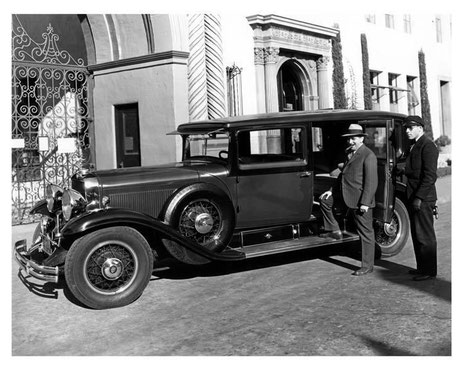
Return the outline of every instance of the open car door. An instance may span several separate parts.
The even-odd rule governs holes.
[[[367,121],[361,121],[358,123],[365,127],[365,131],[368,136],[365,139],[364,144],[368,146],[377,156],[378,172],[378,186],[375,199],[376,205],[373,215],[375,219],[387,223],[391,222],[394,208],[394,188],[393,175],[392,171],[395,165],[396,155],[392,140],[393,128],[393,120],[369,120]]]

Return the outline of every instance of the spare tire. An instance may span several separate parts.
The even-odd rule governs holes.
[[[191,240],[214,252],[221,252],[228,244],[233,234],[235,219],[234,211],[231,201],[224,195],[222,196],[211,191],[203,190],[199,188],[195,191],[191,192],[192,188],[186,188],[175,196],[167,209],[165,216],[165,221],[182,235]],[[175,242],[164,240],[164,244],[169,252],[177,259],[185,263],[192,264],[202,264],[210,262],[205,258],[200,256],[182,247]]]

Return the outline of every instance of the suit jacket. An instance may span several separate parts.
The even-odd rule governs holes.
[[[414,145],[407,156],[405,170],[405,175],[407,178],[407,199],[412,200],[418,198],[424,201],[436,201],[437,197],[435,183],[437,179],[437,174],[438,150],[436,146],[429,138],[424,135],[422,135]]]
[[[365,205],[371,208],[375,207],[375,193],[378,185],[377,158],[371,150],[364,143],[345,164],[338,178],[338,185],[344,201],[348,208],[357,208],[361,205]]]

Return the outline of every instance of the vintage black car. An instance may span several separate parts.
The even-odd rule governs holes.
[[[173,258],[187,264],[204,264],[213,261],[233,261],[331,244],[353,242],[359,239],[346,216],[338,210],[336,214],[344,228],[342,240],[319,237],[323,225],[318,202],[319,195],[330,187],[343,160],[346,141],[341,136],[352,123],[361,124],[368,135],[364,143],[377,155],[379,181],[374,212],[376,240],[384,258],[401,252],[409,236],[409,218],[404,204],[405,184],[399,174],[409,142],[402,126],[405,115],[381,111],[322,110],[311,112],[291,112],[233,117],[182,124],[173,134],[181,135],[183,143],[182,162],[163,165],[95,171],[83,170],[73,176],[71,189],[48,184],[45,199],[37,203],[29,212],[42,215],[29,247],[24,239],[16,243],[14,253],[21,268],[37,279],[56,283],[63,275],[72,294],[84,305],[97,309],[111,308],[129,304],[140,296],[150,279],[154,263],[166,257]]]

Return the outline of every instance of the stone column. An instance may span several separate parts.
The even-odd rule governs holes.
[[[205,46],[204,15],[200,14],[195,14],[188,17],[189,37],[189,47],[190,55],[188,61],[188,77],[189,99],[189,116],[190,120],[196,120],[207,119],[208,115],[207,98],[207,81],[205,63],[206,65]]]
[[[190,55],[188,65],[189,99],[189,106],[190,120],[209,119],[225,117],[225,69],[223,63],[220,17],[212,14],[194,14],[189,16],[189,43]]]
[[[264,49],[260,47],[254,47],[254,59],[256,74],[256,87],[257,109],[257,113],[266,113],[265,98],[265,72],[264,65],[265,61],[264,56]]]
[[[328,64],[330,60],[328,56],[321,56],[317,61],[317,67],[318,97],[319,95],[318,108],[321,109],[328,108],[330,107],[329,90],[329,83]]]
[[[265,80],[266,102],[266,111],[267,113],[279,111],[278,96],[277,73],[277,64],[279,56],[279,48],[275,47],[265,47]]]

